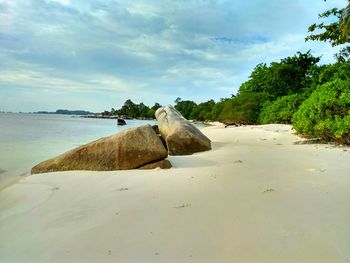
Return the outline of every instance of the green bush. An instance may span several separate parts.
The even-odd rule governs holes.
[[[319,76],[319,84],[323,84],[330,81],[338,79],[345,80],[350,80],[350,62],[345,62],[347,63],[339,63],[328,65],[323,67]]]
[[[350,81],[337,79],[319,87],[312,93],[310,97],[303,102],[299,109],[294,115],[292,120],[293,126],[296,131],[309,137],[319,138],[325,141],[333,141],[339,143],[350,144]]]
[[[245,124],[256,124],[259,116],[260,111],[265,101],[266,103],[267,97],[268,97],[266,93],[245,93],[233,98],[222,101],[222,111],[218,119],[220,121],[227,124],[232,124],[236,125]]]
[[[259,123],[263,124],[274,123],[280,123],[287,124],[291,123],[292,118],[293,114],[297,111],[299,107],[305,98],[305,94],[292,94],[294,95],[283,96],[272,102],[267,102],[265,103],[261,112],[259,116]]]

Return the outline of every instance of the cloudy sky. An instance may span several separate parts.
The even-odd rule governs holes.
[[[344,7],[347,0],[336,0],[325,2],[321,0],[175,0],[0,0],[0,110],[17,111],[57,110],[57,108],[84,109],[98,112],[112,107],[119,108],[128,97],[137,103],[143,102],[149,106],[157,102],[164,104],[172,103],[178,97],[201,102],[211,99],[217,100],[235,93],[241,83],[247,79],[254,66],[259,63],[275,61],[299,51],[311,50],[316,55],[322,55],[322,63],[329,63],[333,61],[333,55],[339,48],[332,49],[328,43],[304,42],[308,25],[316,22],[318,13],[333,6]]]

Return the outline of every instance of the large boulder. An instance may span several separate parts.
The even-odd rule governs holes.
[[[42,162],[31,169],[32,174],[58,171],[77,170],[92,170],[97,171],[120,170],[133,169],[138,168],[146,164],[164,159],[168,156],[167,150],[159,138],[150,125],[144,125],[138,127],[125,130],[117,134],[97,140],[74,149],[52,159]]]
[[[193,124],[187,120],[173,107],[169,105],[170,106],[165,106],[158,109],[155,114],[158,124],[159,130],[166,143],[167,148],[170,155],[186,155],[191,154],[197,152],[206,151],[211,149],[211,141],[197,128]]]

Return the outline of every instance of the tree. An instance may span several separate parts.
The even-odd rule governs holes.
[[[349,42],[350,34],[350,0],[349,3],[345,9],[343,10],[342,17],[341,25],[343,37],[347,39]]]
[[[160,104],[156,102],[151,108],[152,109],[155,111],[159,108],[163,106],[161,105]]]
[[[242,94],[233,98],[227,99],[217,104],[221,104],[222,110],[218,118],[218,120],[230,125],[251,124],[256,124],[258,120],[259,114],[264,103],[267,99],[267,93],[252,93]]]
[[[193,108],[191,112],[190,119],[201,121],[209,120],[213,120],[212,110],[215,105],[215,101],[213,100],[209,100],[209,101],[202,103],[198,104],[197,106]]]
[[[124,104],[118,112],[119,115],[126,115],[126,116],[134,118],[138,116],[138,108],[136,104],[129,99],[125,101]]]
[[[176,105],[175,106],[176,109],[182,114],[184,118],[189,119],[192,111],[197,105],[195,102],[187,100],[183,101],[179,98],[174,102],[178,101]]]
[[[350,46],[347,46],[342,49],[337,53],[333,56],[336,58],[337,62],[342,63],[344,63],[350,61]]]
[[[294,56],[283,59],[279,62],[273,62],[268,66],[265,64],[260,64],[256,66],[250,76],[250,79],[241,85],[238,94],[258,93],[260,92],[269,94],[271,101],[281,96],[290,95],[296,93],[298,93],[311,86],[312,75],[311,73],[313,68],[320,59],[319,57],[313,57],[309,50],[308,52],[304,53],[299,52]]]
[[[150,109],[150,108],[143,103],[141,101],[141,103],[137,105],[137,116],[135,117],[149,117],[147,116]]]
[[[174,100],[175,104],[179,104],[177,103],[181,102],[182,99],[179,97],[177,97],[175,101]]]
[[[330,23],[323,22],[319,23],[320,24],[315,23],[309,26],[308,30],[311,34],[305,38],[306,41],[317,41],[330,42],[334,46],[340,45],[349,42],[350,14],[350,1],[346,8],[341,9],[335,8],[331,9],[319,14],[319,19],[327,20],[329,18],[335,18],[335,22],[333,19]]]

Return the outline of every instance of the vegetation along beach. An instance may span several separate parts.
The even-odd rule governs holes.
[[[0,110],[0,262],[260,262],[346,262],[350,261],[350,64],[350,4],[349,0],[329,1],[176,1],[48,0],[42,1],[0,0],[0,95],[1,99]]]

